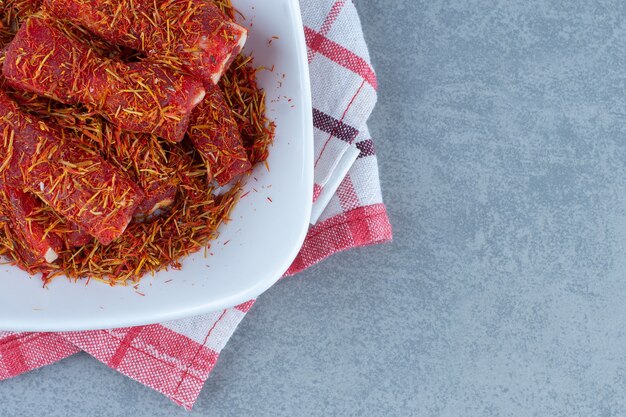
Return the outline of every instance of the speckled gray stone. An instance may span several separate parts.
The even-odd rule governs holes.
[[[357,0],[380,81],[380,100],[370,125],[380,155],[382,183],[395,231],[394,244],[357,250],[337,256],[297,277],[282,282],[262,296],[224,351],[192,414],[185,412],[160,395],[120,375],[83,354],[0,384],[0,416],[9,416],[361,416],[625,416],[626,407],[626,2],[577,0],[562,2],[531,0],[467,1]]]

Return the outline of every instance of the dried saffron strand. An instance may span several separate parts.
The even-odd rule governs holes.
[[[182,146],[192,163],[180,167],[181,181],[179,188],[179,197],[165,216],[154,219],[148,222],[131,224],[121,237],[105,248],[95,240],[78,249],[61,251],[59,260],[54,264],[37,266],[30,271],[43,273],[49,280],[61,274],[75,279],[89,277],[109,283],[122,285],[139,280],[145,274],[155,272],[167,267],[179,267],[182,258],[205,247],[216,234],[219,224],[228,217],[228,213],[235,203],[239,185],[218,200],[211,195],[204,164],[190,144],[183,142]],[[232,68],[224,79],[224,96],[229,97],[250,154],[258,158],[263,158],[273,138],[273,126],[262,114],[251,115],[263,106],[257,101],[264,97],[255,82],[256,71],[244,56],[237,59],[241,66]],[[19,254],[15,253],[12,240],[0,231],[0,252],[19,263]],[[52,106],[49,114],[66,119],[62,124],[67,127],[75,123],[65,110]],[[83,141],[89,136],[98,137],[91,123],[91,132],[86,128]]]
[[[192,77],[173,72],[163,66],[145,62],[137,62],[126,64],[116,62],[109,66],[101,78],[93,80],[92,88],[96,91],[107,91],[102,107],[101,114],[122,129],[133,132],[151,133],[173,142],[179,142],[185,135],[193,108],[201,102],[205,94],[202,84]]]
[[[74,22],[87,28],[96,35],[114,44],[122,45],[145,53],[149,56],[174,67],[188,71],[206,82],[217,83],[225,70],[241,50],[247,38],[247,30],[227,17],[215,3],[209,0],[190,1],[186,0],[103,0],[86,2],[81,0],[45,0],[46,8],[58,18]]]
[[[79,137],[81,142],[95,149],[100,150],[101,155],[109,162],[129,175],[130,179],[143,190],[145,198],[136,208],[133,216],[137,218],[147,218],[156,212],[172,205],[176,198],[180,179],[180,169],[184,159],[188,158],[181,147],[167,145],[157,137],[153,135],[123,132],[96,116],[90,116],[69,107],[70,112],[58,111],[51,116],[58,124],[74,132]]]
[[[187,157],[181,147],[167,145],[154,135],[136,134],[121,132],[117,129],[112,129],[110,125],[104,125],[104,145],[102,149],[106,149],[107,159],[128,173],[142,189],[147,197],[138,207],[133,215],[137,218],[146,218],[159,211],[170,207],[175,201],[180,181],[180,169],[184,164],[183,160]]]
[[[17,188],[5,185],[0,186],[0,213],[4,213],[7,221],[16,236],[16,248],[25,264],[29,265],[54,262],[62,248],[62,242],[59,237],[46,231],[50,225],[46,216],[41,216],[42,203],[36,197]]]
[[[257,86],[256,75],[259,69],[252,66],[252,58],[240,54],[222,78],[220,85],[226,101],[231,108],[233,116],[237,122],[243,143],[247,151],[249,160],[253,164],[266,161],[269,154],[269,148],[273,141],[275,134],[275,124],[266,116],[265,99],[265,92]]]
[[[94,149],[99,150],[103,158],[128,174],[133,182],[137,183],[147,196],[138,207],[134,217],[141,218],[148,217],[158,210],[166,208],[172,204],[176,197],[180,178],[179,174],[181,161],[188,158],[183,148],[166,143],[154,135],[124,132],[108,123],[102,118],[78,107],[63,105],[54,101],[19,91],[12,91],[11,96],[28,112],[44,119],[48,120],[78,136],[80,142]]]
[[[45,204],[41,204],[37,211],[37,219],[46,229],[49,234],[57,236],[63,243],[62,248],[69,250],[82,246],[90,242],[94,239],[91,235],[83,231],[79,226],[64,218],[57,213],[49,206]]]
[[[64,243],[64,247],[68,248],[79,247],[86,244],[91,241],[93,237],[80,229],[80,227],[61,217],[48,206],[38,201],[38,211],[37,221],[44,227],[49,227],[54,224],[54,229],[51,233],[58,236]],[[58,103],[31,93],[13,89],[7,86],[3,77],[0,74],[0,83],[4,84],[0,89],[5,91],[12,99],[21,104],[34,115],[49,119],[51,110],[59,105]],[[24,184],[20,184],[18,188],[24,188]],[[19,266],[26,270],[25,264]],[[0,224],[0,234],[2,229]],[[60,120],[55,118],[54,121]]]
[[[3,47],[11,41],[21,26],[24,21],[32,15],[38,14],[42,9],[43,0],[0,0],[0,45]],[[90,32],[83,28],[70,22],[65,22],[65,26],[73,37],[88,45],[101,55],[108,57],[132,58],[135,54],[130,52],[126,49],[110,44],[102,39],[95,36]]]
[[[35,258],[24,239],[20,235],[8,216],[3,216],[2,209],[0,209],[0,256],[7,258],[9,263],[16,265],[25,270],[31,274],[44,271],[54,268],[51,264],[46,263],[43,258]]]
[[[147,273],[153,273],[167,267],[180,268],[181,259],[206,247],[208,242],[216,237],[219,224],[225,220],[236,201],[239,185],[218,199],[212,196],[206,177],[204,166],[201,160],[184,167],[186,175],[180,187],[181,198],[175,202],[166,215],[154,219],[148,222],[133,223],[119,239],[106,247],[94,241],[82,247],[77,251],[62,251],[56,264],[41,266],[38,271],[47,274],[49,279],[59,275],[64,275],[74,279],[87,277],[113,284],[125,285],[137,281]],[[189,161],[198,160],[192,156],[194,150],[186,146],[190,155]]]
[[[40,10],[44,0],[0,0],[0,21],[3,26],[10,28],[13,33],[15,33],[22,22],[31,15]]]
[[[50,124],[26,114],[4,92],[0,92],[0,129],[3,133],[3,142],[0,148],[3,160],[0,170],[0,179],[6,184],[11,185],[16,184],[33,193],[63,217],[73,222],[104,244],[108,244],[123,233],[131,219],[136,208],[144,198],[143,192],[124,173],[107,162],[96,152],[76,142],[76,138],[66,134]]]
[[[205,162],[209,180],[215,179],[220,186],[227,184],[235,177],[250,170],[251,166],[242,142],[237,123],[218,86],[210,85],[207,88],[207,94],[205,98],[194,110],[189,128],[189,138]]]
[[[137,281],[144,275],[169,267],[178,268],[182,258],[203,248],[216,236],[219,224],[228,218],[228,213],[235,203],[240,188],[238,184],[230,191],[218,198],[213,197],[206,175],[206,169],[202,160],[191,144],[186,141],[180,146],[171,146],[161,143],[166,152],[181,149],[185,157],[179,167],[178,198],[163,216],[141,223],[132,223],[123,235],[107,247],[94,240],[77,249],[64,249],[56,263],[34,265],[29,271],[43,273],[46,282],[55,276],[64,275],[75,279],[89,277],[113,284],[126,284]],[[221,81],[225,99],[231,106],[249,156],[255,163],[266,160],[268,147],[273,141],[274,127],[266,117],[264,105],[265,95],[256,85],[256,71],[248,58],[240,56]],[[109,136],[98,136],[98,123],[83,122],[90,117],[100,119],[78,109],[68,109],[38,99],[30,103],[64,127],[84,132],[80,140],[86,146],[99,148]],[[14,240],[10,230],[3,231],[2,226],[7,220],[0,214],[0,252],[19,264],[24,262],[16,251]],[[232,17],[232,7],[227,0],[217,0],[218,6]],[[59,223],[54,231],[65,237],[71,227]],[[105,156],[110,159],[113,154],[109,153]],[[72,120],[79,113],[78,120]],[[119,163],[111,159],[114,165]],[[52,216],[59,216],[51,211]]]
[[[144,191],[146,198],[138,207],[133,216],[139,218],[145,218],[172,205],[177,197],[178,188],[181,183],[181,169],[191,162],[182,147],[166,144],[154,135],[128,133],[122,132],[105,123],[100,126],[97,125],[98,121],[91,120],[93,129],[91,137],[84,140],[97,143],[102,141],[98,148],[103,150],[105,158],[128,173],[131,177]]]
[[[132,180],[140,186],[146,197],[136,210],[134,216],[140,218],[148,217],[157,211],[169,207],[175,200],[178,187],[181,182],[180,178],[181,166],[188,157],[182,147],[168,144],[154,135],[123,132],[111,125],[101,118],[76,108],[56,105],[44,107],[30,106],[29,110],[37,113],[42,112],[60,126],[71,131],[78,136],[80,142],[100,151],[101,155],[108,161],[128,174]]]
[[[179,196],[166,215],[147,222],[131,224],[123,235],[109,246],[103,247],[96,242],[86,245],[78,254],[70,251],[61,253],[57,269],[43,268],[41,272],[49,272],[51,278],[58,275],[65,275],[75,279],[89,276],[108,283],[121,285],[137,281],[146,274],[156,272],[167,267],[179,268],[181,259],[206,247],[216,235],[219,224],[228,218],[228,214],[236,202],[240,188],[239,184],[217,200],[211,193],[205,167],[196,150],[184,141],[181,148],[186,150],[188,157],[194,163],[178,167],[182,174],[179,189]],[[258,70],[251,66],[250,59],[240,55],[222,80],[224,95],[232,108],[248,152],[256,163],[266,161],[269,147],[273,141],[275,128],[263,112],[265,95],[256,85],[256,74]]]
[[[93,237],[89,234],[81,229],[76,225],[70,222],[65,221],[65,222],[62,221],[59,226],[54,228],[54,232],[61,237],[64,242],[64,247],[69,249],[83,246],[94,240]]]
[[[233,6],[231,0],[213,0],[213,2],[220,10],[223,13],[231,19],[231,20],[235,18],[235,16],[238,12],[237,11]]]
[[[42,6],[43,0],[0,0],[0,45],[4,46],[9,43],[19,28],[22,22],[29,16],[37,12]]]
[[[36,93],[67,104],[83,103],[92,111],[102,115],[114,124],[127,131],[152,133],[174,142],[182,140],[188,124],[191,111],[204,97],[205,92],[200,82],[190,77],[154,63],[142,62],[126,63],[99,55],[98,51],[75,38],[71,28],[55,22],[41,14],[30,17],[22,26],[7,48],[3,68],[3,74],[12,86]]]
[[[180,171],[186,174],[181,182],[179,199],[174,203],[167,216],[155,219],[151,222],[132,224],[124,235],[117,241],[107,247],[108,253],[98,256],[100,247],[90,259],[91,263],[96,266],[97,273],[85,267],[81,269],[76,259],[82,257],[85,252],[90,253],[91,245],[73,259],[67,275],[73,278],[88,276],[113,284],[124,284],[128,281],[134,282],[147,273],[153,273],[167,267],[179,267],[182,258],[203,248],[215,237],[219,224],[226,219],[235,202],[240,189],[238,184],[231,190],[217,201],[211,194],[204,166],[196,151],[184,143],[191,158],[195,161],[193,165],[180,167]],[[264,104],[265,94],[256,85],[256,74],[258,70],[252,67],[250,58],[239,56],[222,81],[225,97],[229,97],[230,102],[248,151],[256,163],[266,161],[269,147],[273,141],[275,126],[265,115],[257,112],[265,111]],[[127,256],[131,248],[139,248],[137,257]],[[68,255],[61,253],[61,260],[65,259]],[[67,270],[67,265],[60,269]]]

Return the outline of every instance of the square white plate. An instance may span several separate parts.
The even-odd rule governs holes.
[[[251,30],[245,52],[253,54],[255,65],[275,68],[273,72],[263,71],[259,72],[259,85],[266,90],[269,116],[275,120],[277,127],[275,143],[270,152],[269,170],[258,165],[242,190],[251,192],[239,202],[232,213],[232,221],[222,226],[220,238],[211,245],[212,257],[200,252],[186,259],[180,271],[164,271],[153,277],[145,276],[137,289],[143,296],[131,287],[112,287],[93,281],[86,286],[84,282],[72,283],[60,276],[44,289],[40,277],[31,277],[16,267],[5,265],[0,266],[0,330],[36,331],[87,330],[148,324],[211,312],[242,303],[259,295],[276,282],[295,258],[305,238],[311,213],[313,182],[313,136],[311,98],[306,48],[298,0],[234,0],[234,4],[245,17],[238,20]]]

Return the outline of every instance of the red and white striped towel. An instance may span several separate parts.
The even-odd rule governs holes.
[[[300,0],[308,48],[313,96],[315,136],[315,193],[317,213],[300,253],[285,275],[292,275],[303,270],[336,252],[355,247],[388,241],[393,236],[381,195],[375,151],[366,123],[376,101],[377,80],[371,65],[354,4],[348,0]],[[0,332],[0,381],[59,360],[83,350],[112,368],[162,393],[184,407],[191,408],[217,360],[220,352],[253,304],[253,300],[244,304],[211,314],[153,325],[98,331],[52,333],[22,333]]]

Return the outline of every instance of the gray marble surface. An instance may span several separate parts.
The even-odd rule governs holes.
[[[294,278],[283,281],[262,296],[226,347],[193,412],[187,413],[156,393],[120,375],[83,354],[0,384],[0,416],[17,416],[410,416],[626,416],[626,3],[619,1],[574,0],[566,2],[531,0],[457,1],[357,0],[380,81],[380,101],[370,124],[380,154],[383,188],[395,231],[395,243],[343,253]]]

